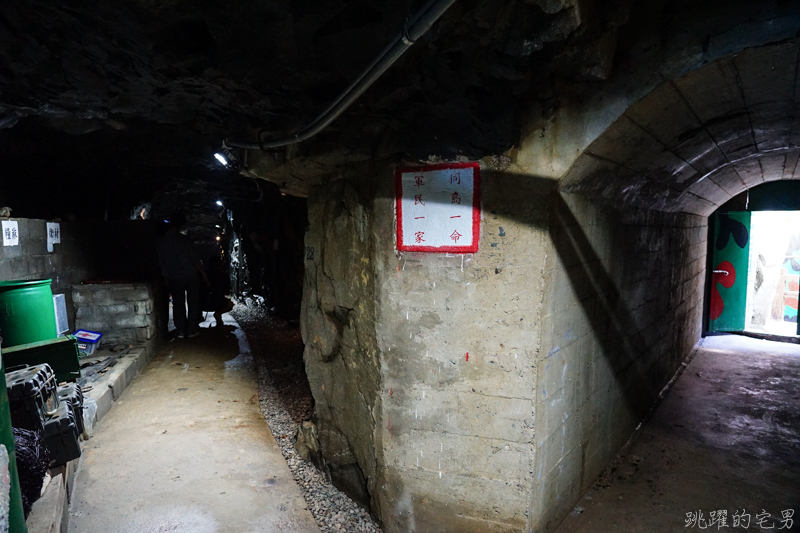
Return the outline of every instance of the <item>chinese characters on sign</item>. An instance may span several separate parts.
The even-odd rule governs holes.
[[[397,218],[397,244],[399,250],[410,251],[464,253],[475,253],[478,248],[480,213],[480,169],[478,163],[457,163],[396,170]]]
[[[60,236],[60,223],[55,223],[47,222],[47,237],[48,241],[54,244],[61,243]]]
[[[47,238],[47,251],[52,253],[53,249],[53,244],[57,244],[61,243],[60,223],[55,223],[47,222],[46,226]]]
[[[2,221],[3,246],[15,246],[19,245],[19,234],[18,221]]]
[[[734,511],[730,517],[727,510],[718,510],[710,511],[707,515],[702,511],[692,511],[686,513],[685,528],[694,528],[705,529],[712,528],[716,529],[723,528],[735,528],[750,529],[751,525],[756,529],[761,530],[766,529],[791,530],[794,524],[793,520],[794,510],[790,509],[783,510],[780,517],[774,517],[765,510],[752,514],[744,509]]]

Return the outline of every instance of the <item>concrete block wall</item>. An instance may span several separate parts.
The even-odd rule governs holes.
[[[377,430],[382,518],[385,531],[509,532],[527,531],[534,459],[536,383],[547,246],[549,199],[556,182],[484,169],[482,185],[483,205],[479,250],[476,254],[400,253],[395,252],[394,190],[388,174],[376,203],[378,335],[382,375],[380,424]]]
[[[120,297],[119,301],[105,299],[95,311],[88,308],[84,303],[73,299],[73,287],[80,287],[82,281],[99,277],[107,279],[154,279],[157,274],[157,262],[155,253],[156,225],[149,222],[137,221],[121,221],[105,223],[89,223],[61,222],[61,244],[53,244],[53,252],[47,252],[46,220],[11,218],[18,222],[20,238],[18,246],[0,246],[0,280],[15,280],[52,279],[51,287],[54,294],[64,294],[66,303],[70,331],[81,328],[92,329],[87,324],[98,325],[92,317],[108,319],[127,329],[123,338],[140,342],[153,340],[159,319],[163,321],[166,311],[155,309],[154,302],[167,300],[158,294],[159,286],[148,283],[130,283],[107,296]],[[107,340],[123,339],[112,335]],[[148,292],[149,296],[142,296],[142,291]],[[78,297],[84,293],[78,288]],[[77,317],[79,304],[81,317]]]
[[[542,348],[538,362],[536,437],[536,481],[531,510],[537,516],[534,531],[551,531],[570,510],[576,501],[629,438],[662,389],[701,337],[704,281],[706,262],[707,218],[698,216],[594,204],[581,195],[561,194],[555,203],[550,231],[551,251],[546,271],[548,289],[542,325]]]
[[[53,244],[53,252],[47,252],[46,220],[33,219],[15,219],[18,223],[20,237],[18,246],[0,246],[0,280],[19,280],[52,279],[51,287],[54,294],[65,294],[70,328],[74,330],[75,322],[75,313],[72,303],[72,285],[81,281],[92,275],[94,269],[86,254],[83,244],[87,238],[87,229],[76,223],[61,223],[61,244]]]
[[[539,349],[550,198],[556,182],[484,171],[484,207],[479,254],[463,255],[396,253],[395,246],[393,167],[383,167],[376,179],[371,173],[352,176],[313,188],[308,200],[310,228],[306,235],[307,259],[302,319],[306,368],[315,401],[321,448],[335,484],[366,504],[388,532],[413,531],[503,532],[524,531],[530,522],[528,512],[532,487],[536,362]],[[359,482],[369,494],[359,495]]]
[[[103,332],[102,344],[132,343],[147,343],[155,339],[159,331],[164,330],[166,317],[160,305],[163,295],[159,294],[158,284],[152,282],[140,282],[136,283],[108,283],[78,284],[72,287],[73,300],[76,311],[76,328]]]

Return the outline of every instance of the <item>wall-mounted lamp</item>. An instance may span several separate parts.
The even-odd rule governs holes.
[[[224,205],[222,201],[221,200],[217,200],[216,202],[216,206],[217,205],[221,207],[225,206]]]
[[[228,169],[235,169],[237,166],[238,157],[234,156],[229,147],[223,145],[219,152],[214,153],[215,159],[223,166]]]

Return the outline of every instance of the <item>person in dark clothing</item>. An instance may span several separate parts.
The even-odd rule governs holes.
[[[201,279],[209,286],[205,272],[200,261],[196,258],[192,242],[180,232],[186,221],[184,214],[175,214],[170,217],[169,230],[157,241],[157,249],[162,276],[172,297],[173,305],[173,318],[176,329],[176,338],[195,337],[199,334],[198,324],[200,315],[199,303]]]
[[[210,282],[208,302],[205,305],[204,310],[213,312],[216,323],[214,327],[220,328],[223,325],[222,314],[228,312],[233,308],[233,304],[227,296],[230,292],[230,278],[227,272],[223,268],[223,262],[219,256],[211,256],[208,261],[208,271],[207,276]]]

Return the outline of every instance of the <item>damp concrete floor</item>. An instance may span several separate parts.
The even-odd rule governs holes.
[[[220,328],[204,329],[198,338],[171,341],[156,354],[137,380],[133,381],[95,430],[93,437],[85,443],[70,508],[70,533],[258,533],[320,532],[259,409],[257,379],[252,357],[238,349],[243,333],[232,324]]]
[[[708,337],[667,396],[630,445],[579,501],[573,511],[557,529],[557,533],[656,533],[711,529],[725,531],[800,531],[800,346],[731,335]]]

